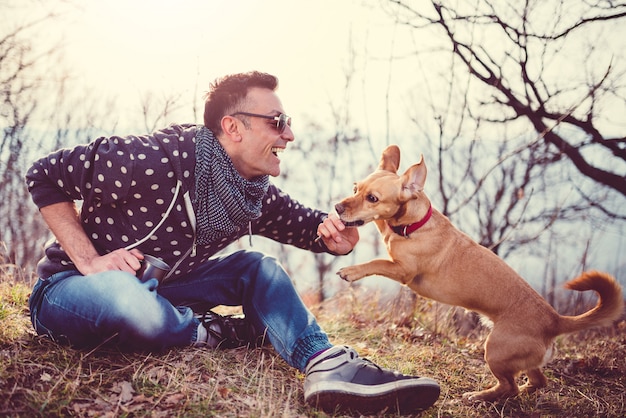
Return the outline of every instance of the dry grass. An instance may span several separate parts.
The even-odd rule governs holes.
[[[30,289],[23,285],[0,281],[0,416],[20,417],[47,416],[112,417],[214,417],[328,417],[303,403],[302,375],[289,367],[270,349],[211,351],[189,348],[154,354],[145,353],[129,354],[103,350],[88,353],[65,348],[33,335],[27,316],[26,301]],[[321,323],[335,343],[352,345],[363,355],[382,365],[407,373],[429,375],[441,383],[442,395],[434,407],[421,415],[427,417],[542,417],[557,416],[580,417],[626,417],[626,322],[613,329],[570,336],[558,340],[559,356],[546,369],[550,385],[540,392],[495,403],[467,405],[459,401],[463,392],[491,385],[492,379],[482,359],[482,335],[462,337],[446,326],[451,316],[420,300],[421,311],[415,312],[409,309],[411,296],[405,295],[386,309],[372,309],[372,295],[366,298],[353,292],[317,311]],[[390,317],[398,319],[391,324]]]

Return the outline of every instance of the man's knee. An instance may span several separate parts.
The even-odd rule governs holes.
[[[100,305],[102,318],[109,322],[109,325],[133,328],[142,333],[152,332],[162,324],[163,320],[162,310],[157,300],[156,288],[158,282],[154,280],[142,282],[130,273],[118,271],[111,271],[84,277],[91,282],[91,298]]]
[[[262,253],[257,253],[257,277],[262,280],[270,280],[274,282],[283,280],[291,283],[291,280],[281,264],[276,258]]]

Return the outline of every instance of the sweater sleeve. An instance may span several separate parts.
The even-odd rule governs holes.
[[[270,185],[269,189],[264,198],[262,216],[252,223],[252,232],[285,244],[291,245],[318,253],[329,252],[321,240],[317,240],[317,227],[327,215],[327,213],[304,206],[273,185]]]
[[[118,137],[103,138],[98,139],[87,145],[80,145],[70,149],[62,149],[52,153],[36,161],[27,172],[26,177],[27,185],[34,203],[40,208],[59,202],[81,200],[94,202],[99,201],[104,204],[109,204],[125,196],[130,186],[131,170],[134,165],[132,160],[141,157],[130,152],[119,145],[126,140]]]

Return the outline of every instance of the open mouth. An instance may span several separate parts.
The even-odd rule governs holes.
[[[356,220],[356,221],[343,222],[346,227],[356,227],[364,225],[364,221],[360,220]]]
[[[283,148],[276,147],[272,147],[271,152],[276,156],[278,156],[278,154],[284,152],[285,149]]]

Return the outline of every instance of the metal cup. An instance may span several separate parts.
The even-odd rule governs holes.
[[[160,259],[150,255],[144,254],[144,258],[141,263],[142,264],[141,268],[137,272],[137,277],[142,281],[146,281],[152,278],[156,278],[160,283],[170,270],[171,269],[169,265]]]

